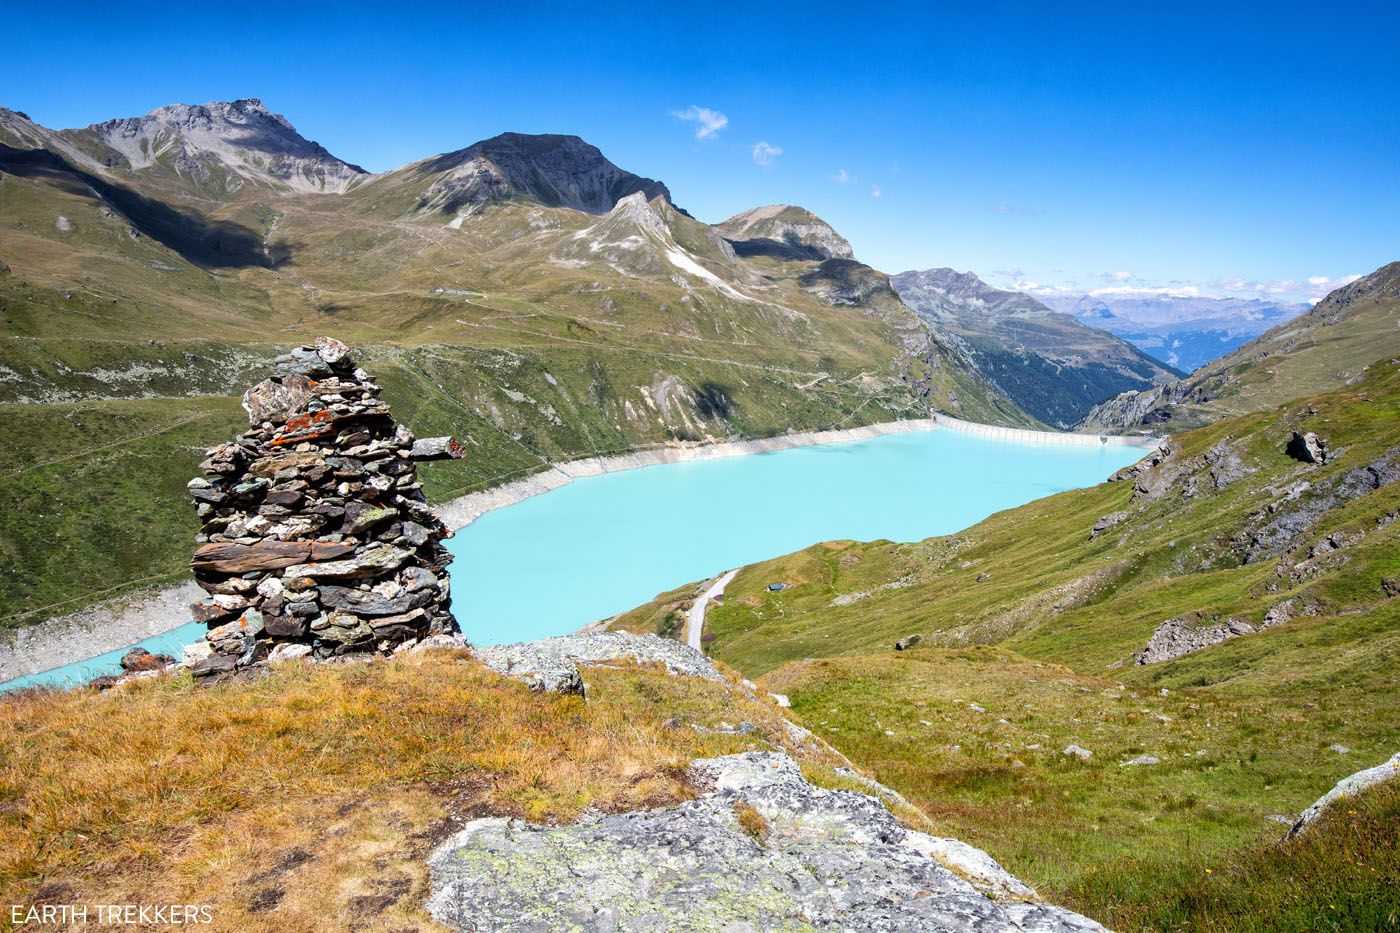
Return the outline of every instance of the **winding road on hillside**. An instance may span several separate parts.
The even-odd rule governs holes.
[[[723,593],[725,588],[739,571],[735,569],[722,574],[702,595],[698,597],[688,613],[687,624],[687,641],[689,646],[703,653],[701,640],[706,609],[710,601]]]

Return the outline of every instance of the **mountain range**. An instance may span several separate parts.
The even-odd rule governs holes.
[[[992,383],[1021,407],[1041,420],[1066,430],[1073,427],[1099,402],[1118,394],[1172,381],[1184,373],[1167,366],[1117,336],[1086,325],[1072,315],[1056,312],[1027,294],[993,288],[970,272],[962,273],[946,268],[901,273],[890,280],[906,304],[939,333],[947,333]]]
[[[710,226],[678,207],[665,183],[624,170],[578,136],[506,133],[376,175],[335,156],[255,99],[175,106],[79,129],[49,130],[15,109],[0,111],[0,423],[15,441],[0,459],[0,506],[13,517],[0,534],[0,552],[32,572],[0,577],[0,628],[15,627],[79,607],[87,597],[176,576],[187,538],[183,485],[199,448],[233,434],[241,416],[234,395],[287,344],[329,332],[359,347],[407,418],[472,440],[472,456],[434,469],[425,480],[436,496],[482,488],[566,460],[653,445],[851,426],[944,412],[975,421],[1026,427],[1071,427],[1107,398],[1170,383],[1177,374],[1116,337],[1030,299],[942,269],[891,277],[859,261],[851,244],[820,217],[799,206],[766,204]],[[94,516],[113,500],[126,502],[97,533]]]
[[[1308,304],[1269,301],[1261,299],[1221,298],[1170,295],[1089,295],[1049,294],[1038,296],[1049,308],[1073,315],[1093,327],[1114,333],[1177,370],[1191,371],[1228,353],[1274,326],[1308,311]]]

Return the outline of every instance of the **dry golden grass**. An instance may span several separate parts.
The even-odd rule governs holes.
[[[215,929],[431,929],[433,924],[421,908],[428,885],[423,860],[431,848],[468,818],[490,814],[566,822],[588,807],[609,810],[668,804],[692,795],[683,768],[692,758],[787,744],[778,710],[716,683],[629,665],[588,670],[590,698],[539,696],[456,653],[440,652],[356,667],[289,665],[254,683],[198,688],[183,677],[143,682],[101,694],[85,691],[13,695],[0,702],[0,903],[211,904]],[[721,720],[753,722],[759,730],[750,736],[702,735],[684,724],[714,725]]]
[[[768,829],[768,823],[761,813],[751,804],[747,802],[736,802],[733,806],[740,827],[752,838],[761,843],[767,835]]]

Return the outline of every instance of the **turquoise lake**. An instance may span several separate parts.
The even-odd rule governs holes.
[[[447,542],[456,559],[452,567],[453,609],[470,642],[498,644],[562,634],[644,603],[660,592],[745,564],[778,556],[828,539],[913,540],[958,531],[998,511],[1061,491],[1092,485],[1145,455],[1145,448],[1113,445],[1071,446],[1041,445],[939,429],[730,458],[660,465],[579,479],[559,489],[484,515]],[[73,684],[116,671],[125,648],[65,667],[0,684],[0,690],[44,684]],[[174,654],[204,633],[203,625],[191,624],[139,643],[149,650]]]
[[[659,593],[743,564],[776,557],[828,539],[913,540],[962,530],[992,513],[1061,491],[1095,484],[1147,453],[1142,447],[1035,445],[940,429],[723,459],[660,465],[581,479],[559,489],[484,515],[447,543],[457,559],[452,566],[453,609],[468,638],[476,644],[498,644],[562,634],[644,603]]]

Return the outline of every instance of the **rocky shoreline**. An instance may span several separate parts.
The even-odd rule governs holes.
[[[1023,442],[1096,446],[1103,443],[1100,436],[1009,429],[941,416],[879,423],[846,429],[793,433],[768,438],[722,442],[676,443],[608,457],[593,457],[553,464],[532,476],[452,499],[434,509],[445,525],[455,532],[486,513],[562,487],[579,478],[663,464],[718,459],[827,444],[855,442],[890,435],[939,429],[959,431]],[[200,594],[192,580],[181,584],[143,589],[13,633],[0,648],[0,682],[57,668],[173,630],[190,621],[186,605]],[[1159,438],[1112,437],[1113,442],[1156,446]]]

